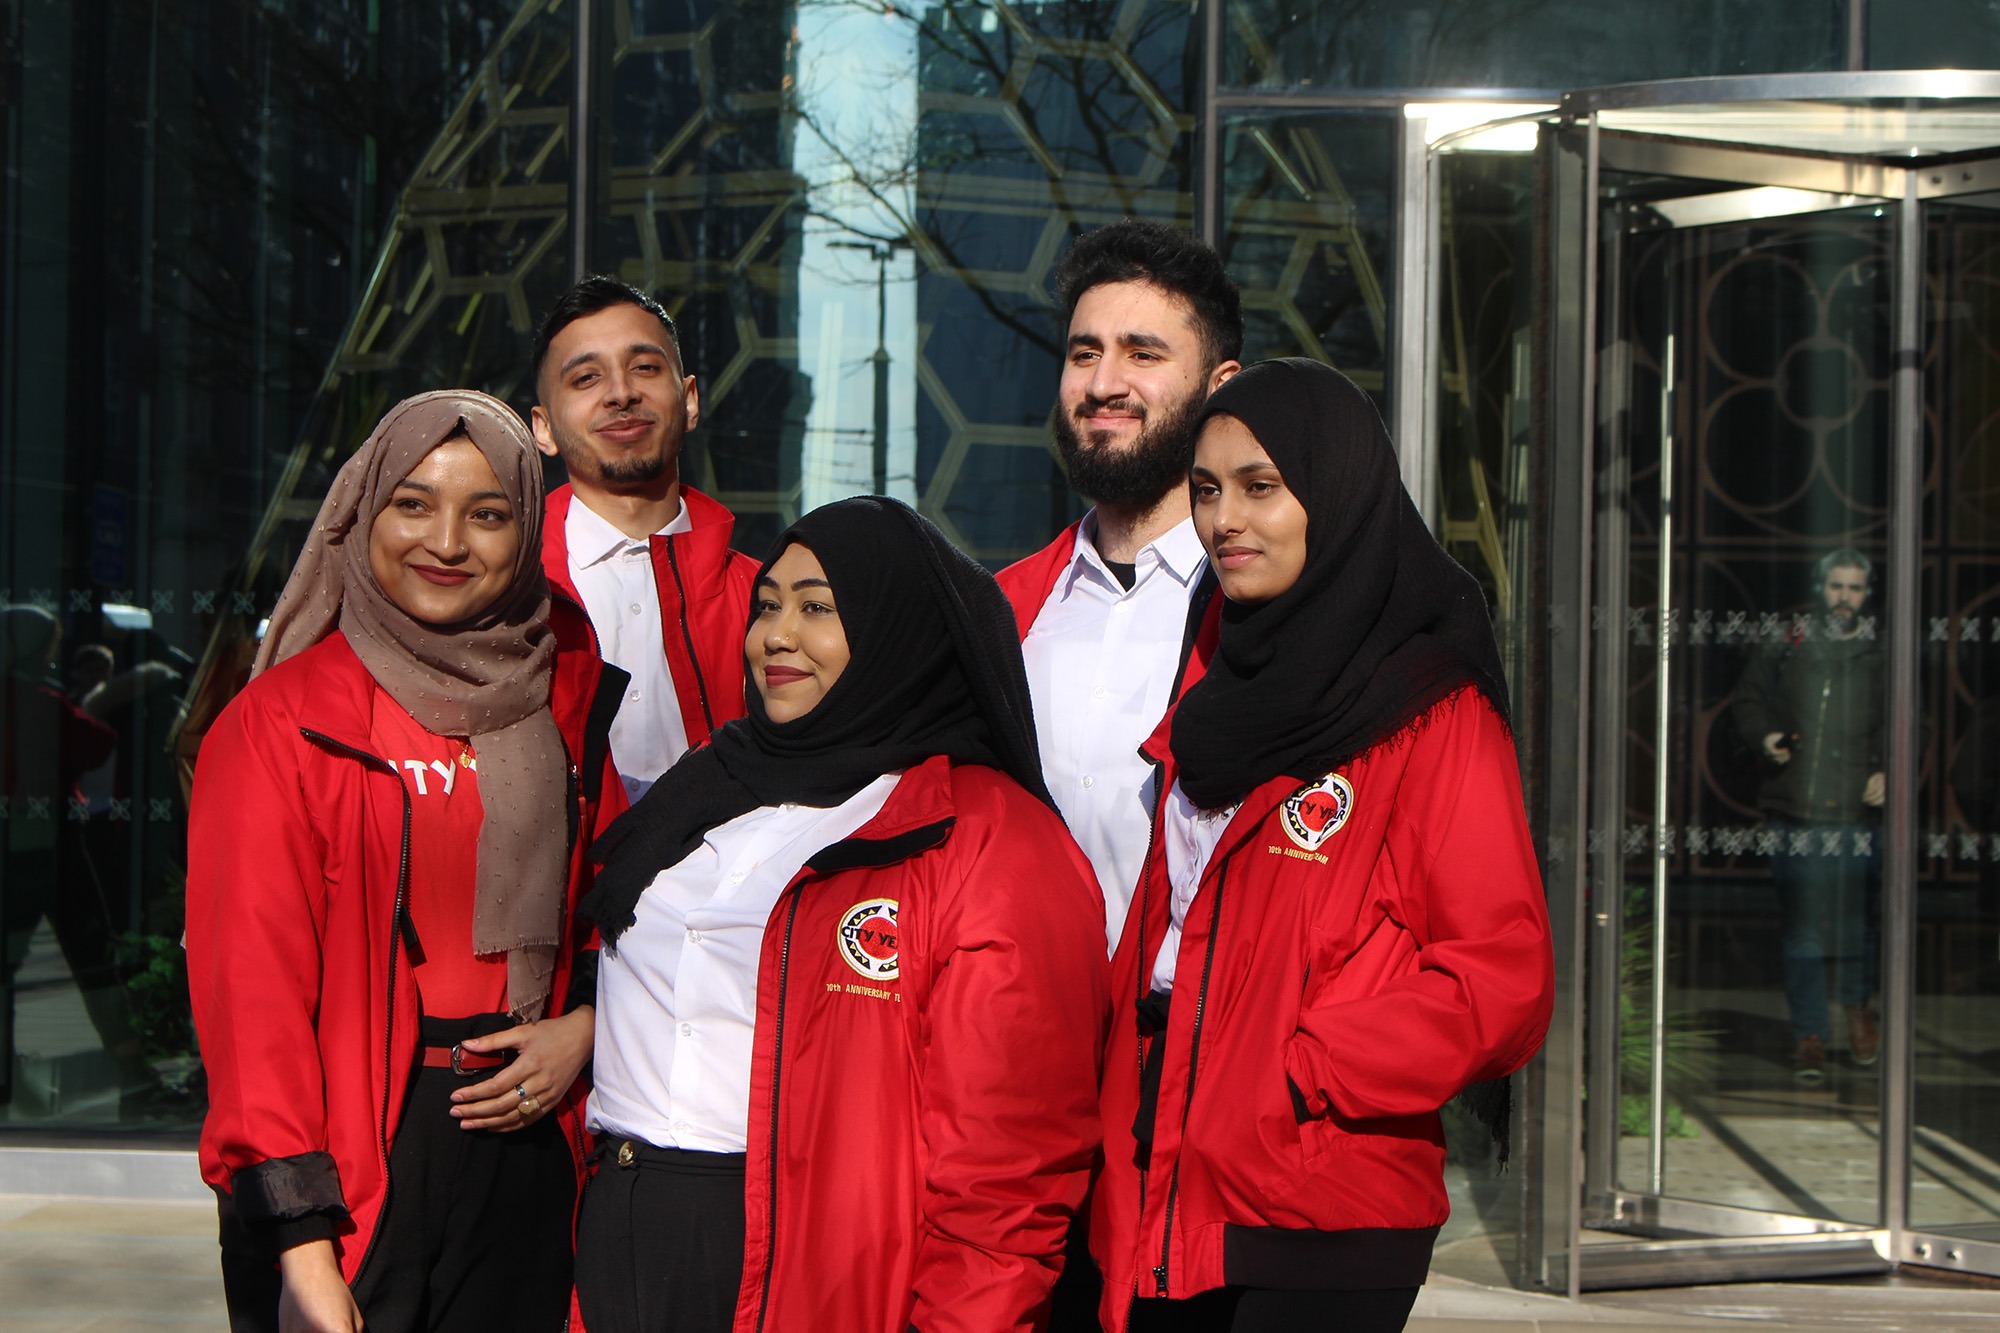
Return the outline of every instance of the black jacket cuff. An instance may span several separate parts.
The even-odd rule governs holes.
[[[339,1217],[330,1212],[313,1212],[295,1219],[273,1223],[266,1230],[267,1234],[263,1237],[273,1255],[313,1241],[333,1238],[340,1233]]]
[[[323,1212],[344,1216],[346,1209],[333,1155],[322,1151],[266,1160],[233,1173],[230,1190],[238,1216],[246,1227],[254,1229]]]

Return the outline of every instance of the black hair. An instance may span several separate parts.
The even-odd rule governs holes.
[[[686,366],[674,321],[660,302],[641,290],[615,277],[600,274],[585,277],[570,287],[546,313],[537,329],[534,342],[532,363],[538,398],[540,375],[551,344],[564,328],[577,320],[619,305],[629,304],[639,307],[658,319],[663,326],[681,374],[686,374]]]
[[[1186,303],[1210,368],[1241,357],[1244,328],[1240,294],[1216,251],[1184,230],[1154,220],[1127,218],[1083,234],[1066,252],[1057,269],[1057,293],[1068,321],[1085,292],[1104,283],[1139,281],[1150,283]]]

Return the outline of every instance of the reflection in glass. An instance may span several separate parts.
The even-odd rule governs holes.
[[[1246,321],[1244,363],[1269,357],[1307,356],[1336,366],[1384,404],[1388,337],[1387,312],[1393,296],[1389,259],[1394,223],[1391,200],[1397,117],[1378,113],[1322,113],[1303,115],[1232,115],[1223,134],[1223,256],[1242,289]]]
[[[246,646],[327,474],[383,399],[448,378],[500,387],[519,367],[505,283],[478,278],[534,265],[538,230],[526,213],[501,221],[485,211],[523,179],[505,164],[527,160],[563,179],[562,113],[531,95],[551,52],[532,10],[508,0],[415,5],[340,0],[316,6],[163,5],[116,0],[96,6],[30,5],[10,9],[8,54],[19,96],[9,98],[5,196],[11,237],[0,281],[0,357],[15,393],[0,421],[0,528],[9,538],[0,560],[8,681],[0,706],[5,788],[0,794],[0,1124],[192,1129],[205,1103],[179,948],[186,778],[201,731],[242,680]],[[483,192],[458,232],[426,234],[423,207],[402,215],[413,243],[384,254],[399,191],[410,182]],[[508,47],[493,87],[517,89],[505,124],[467,104],[464,93],[497,45]],[[450,335],[410,335],[433,317]]]
[[[1614,779],[1593,794],[1597,866],[1619,870],[1591,890],[1622,917],[1622,943],[1593,994],[1617,994],[1616,1071],[1616,1128],[1613,1187],[1662,1200],[1658,1225],[1707,1234],[1770,1234],[1792,1215],[1869,1225],[1879,1220],[1879,935],[1886,682],[1881,595],[1889,447],[1890,226],[1873,209],[1667,230],[1648,198],[1677,184],[1619,180],[1604,225],[1617,231],[1607,278],[1606,440],[1623,495],[1599,522],[1622,539],[1616,554],[1599,551],[1612,597],[1595,617],[1596,642],[1619,694],[1599,702],[1624,738]]]
[[[1697,22],[1684,9],[1633,0],[1535,0],[1505,5],[1469,0],[1413,5],[1393,0],[1229,0],[1223,80],[1228,85],[1274,87],[1306,85],[1347,90],[1457,88],[1561,90],[1652,79],[1742,73],[1839,69],[1845,37],[1843,7],[1820,0],[1730,0],[1707,8]]]
[[[1938,453],[1940,472],[1924,512],[1923,541],[1930,565],[1923,584],[1924,676],[1919,701],[1926,779],[1920,804],[1913,970],[1915,1031],[1910,1225],[1973,1239],[2000,1240],[2000,452],[2000,372],[2000,213],[1980,205],[1942,203],[1926,210],[1926,266],[1936,319],[1928,328],[1924,413],[1927,433]]]

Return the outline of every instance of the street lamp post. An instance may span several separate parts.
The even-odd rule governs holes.
[[[889,418],[889,378],[890,356],[886,347],[886,265],[896,251],[910,248],[910,242],[901,238],[891,238],[885,241],[832,240],[828,242],[829,248],[842,248],[864,251],[878,263],[878,341],[872,357],[874,377],[873,488],[876,494],[887,494]]]

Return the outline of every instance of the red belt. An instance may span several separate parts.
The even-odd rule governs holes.
[[[448,1047],[427,1046],[422,1049],[421,1065],[431,1068],[449,1068],[455,1073],[463,1075],[482,1070],[497,1068],[507,1063],[511,1056],[511,1051],[499,1053],[479,1053],[463,1049],[461,1045],[455,1044]]]

